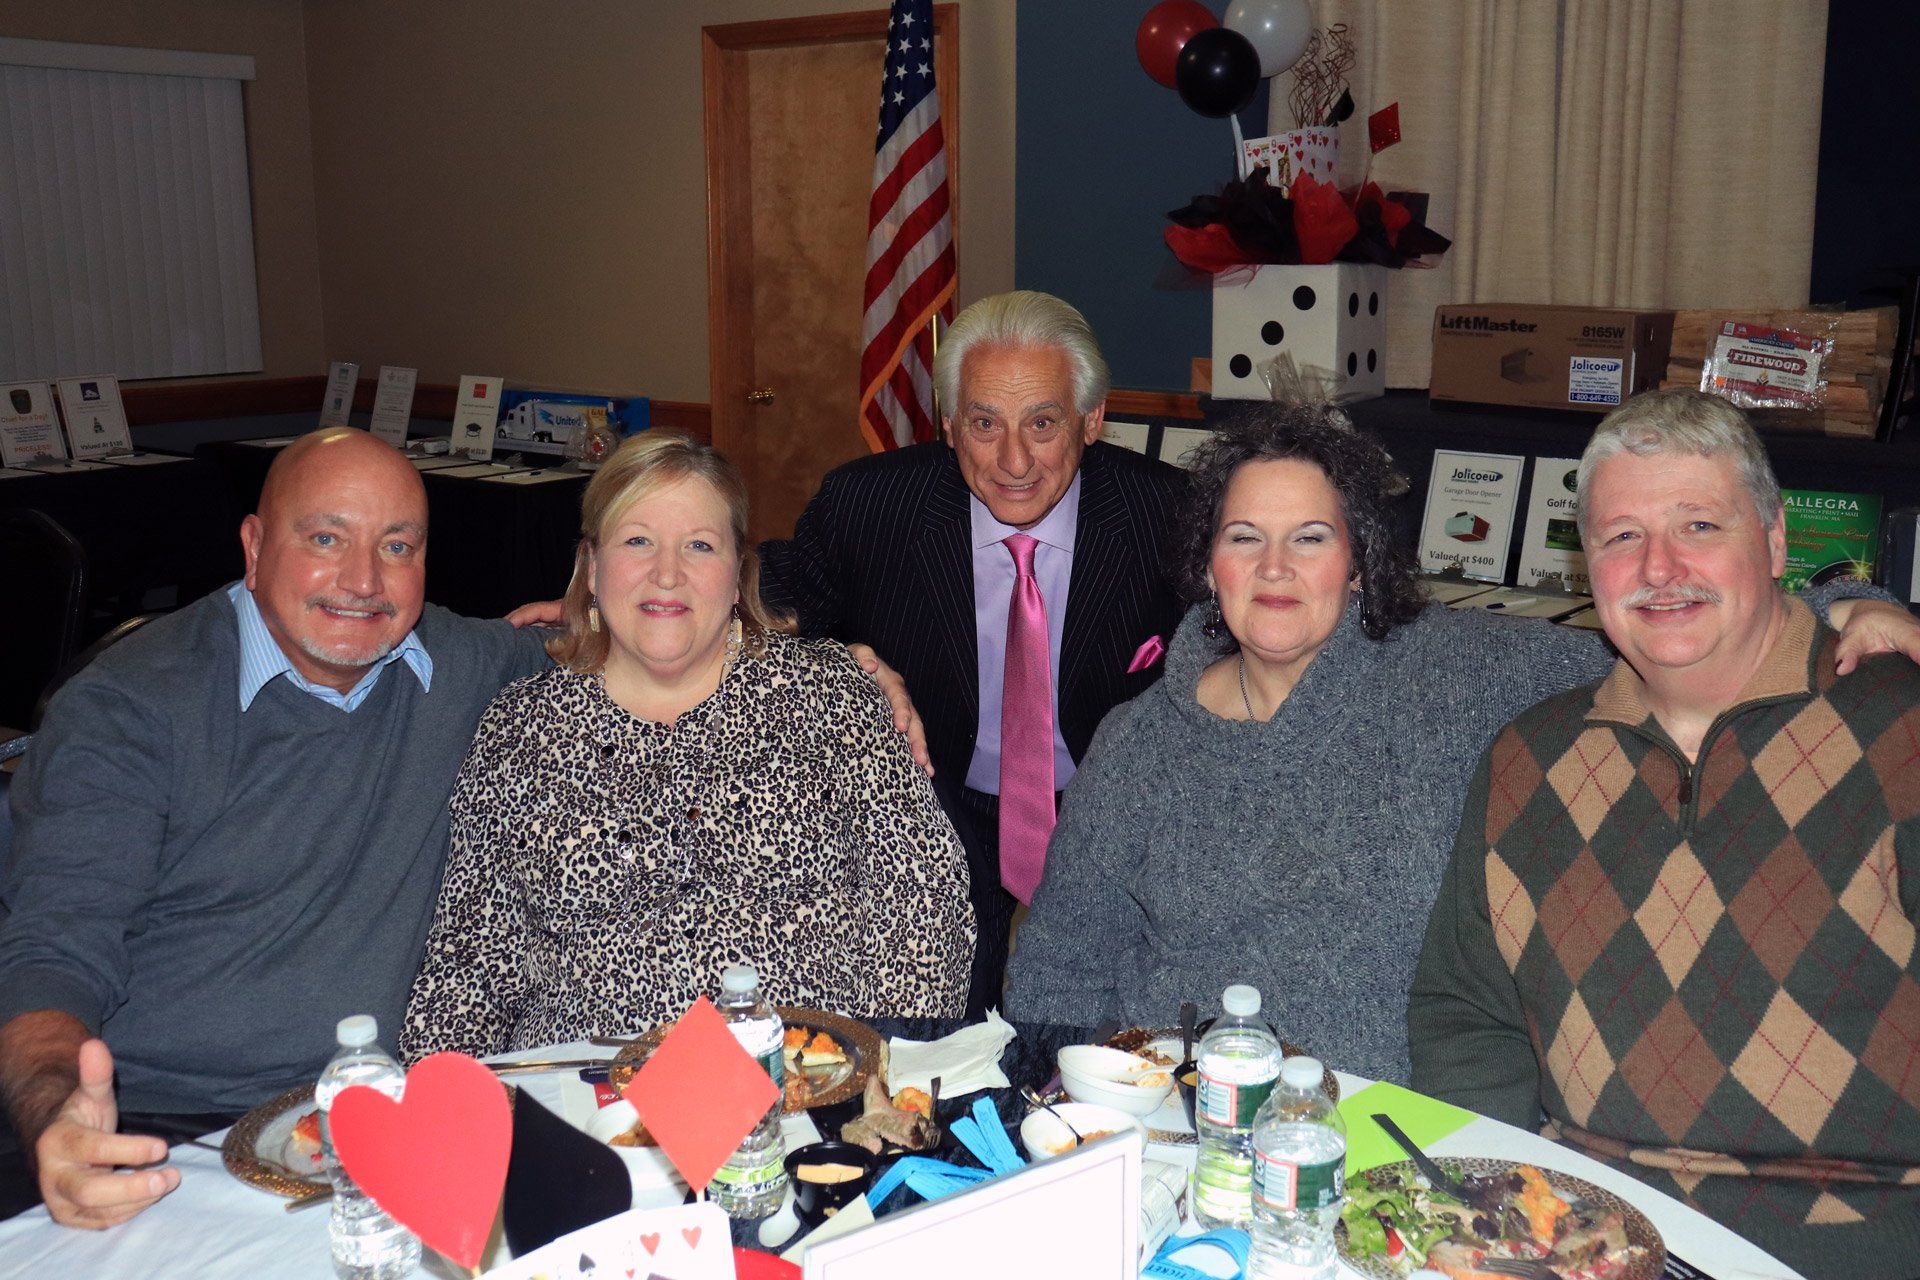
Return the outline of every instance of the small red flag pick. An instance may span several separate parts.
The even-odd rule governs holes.
[[[408,1073],[403,1098],[397,1102],[369,1086],[352,1086],[339,1093],[328,1116],[336,1153],[348,1175],[385,1211],[427,1245],[472,1272],[478,1268],[502,1198],[511,1146],[511,1107],[504,1087],[485,1064],[460,1053],[438,1053],[425,1058]]]
[[[782,1094],[764,1067],[740,1046],[723,1017],[704,995],[683,1014],[623,1090],[651,1134],[690,1187],[700,1192]]]
[[[1401,141],[1401,132],[1399,116],[1399,105],[1397,101],[1369,115],[1368,125],[1371,153],[1377,153]]]

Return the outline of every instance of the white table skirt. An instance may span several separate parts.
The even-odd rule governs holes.
[[[0,1276],[97,1277],[194,1277],[201,1280],[331,1280],[325,1208],[287,1214],[282,1200],[229,1177],[216,1153],[181,1145],[170,1156],[183,1173],[181,1187],[130,1222],[102,1233],[57,1227],[41,1208],[0,1223]],[[1614,1191],[1646,1213],[1674,1252],[1721,1280],[1796,1280],[1797,1273],[1747,1241],[1675,1200],[1576,1151],[1496,1121],[1480,1118],[1434,1145],[1435,1154],[1526,1160],[1580,1177]],[[514,1082],[557,1112],[562,1110],[561,1085],[572,1076],[519,1076]],[[607,1054],[582,1043],[500,1057],[593,1057]],[[1149,1157],[1192,1164],[1193,1148],[1153,1146]],[[1342,1073],[1342,1094],[1354,1092],[1372,1082]]]

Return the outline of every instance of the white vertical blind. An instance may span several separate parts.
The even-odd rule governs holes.
[[[0,382],[100,373],[131,379],[257,371],[262,368],[242,86],[237,79],[0,64]]]

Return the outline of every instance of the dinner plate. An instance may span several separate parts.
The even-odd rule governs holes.
[[[1616,1280],[1658,1280],[1665,1268],[1666,1248],[1659,1232],[1642,1212],[1614,1193],[1585,1180],[1534,1164],[1558,1196],[1575,1204],[1584,1204],[1622,1213],[1629,1244],[1645,1250]],[[1350,1253],[1344,1221],[1335,1228],[1336,1245],[1341,1259],[1359,1274],[1377,1280],[1405,1280],[1412,1268],[1378,1254],[1360,1255]],[[1478,1157],[1439,1157],[1434,1157],[1443,1168],[1458,1175],[1508,1175],[1525,1162]],[[1351,1182],[1377,1171],[1389,1171],[1407,1176],[1419,1176],[1411,1160],[1381,1165],[1354,1176]]]
[[[860,1096],[868,1078],[884,1071],[886,1044],[876,1031],[858,1020],[821,1010],[782,1006],[776,1008],[786,1028],[801,1027],[830,1035],[847,1055],[847,1062],[808,1067],[796,1067],[791,1070],[807,1083],[803,1094],[790,1080],[785,1094],[784,1111],[790,1113],[830,1105]],[[621,1048],[610,1066],[610,1084],[619,1091],[658,1045],[669,1027],[663,1025],[647,1032]]]
[[[304,1114],[316,1110],[313,1085],[296,1086],[253,1108],[230,1128],[222,1147],[223,1163],[230,1173],[244,1183],[283,1197],[295,1198],[330,1189],[318,1152],[309,1153],[296,1149],[292,1136],[294,1126]],[[290,1176],[288,1169],[303,1176]]]

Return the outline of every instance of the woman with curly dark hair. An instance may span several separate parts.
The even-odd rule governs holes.
[[[1388,517],[1396,479],[1390,457],[1335,409],[1263,405],[1224,427],[1191,458],[1194,482],[1177,573],[1193,607],[1169,647],[1162,681],[1106,718],[1066,795],[1042,882],[1012,960],[1008,1010],[1021,1018],[1089,1027],[1114,1016],[1161,1025],[1182,1000],[1210,1000],[1233,981],[1258,985],[1278,1031],[1350,1072],[1405,1083],[1411,1074],[1404,1019],[1411,976],[1475,762],[1501,726],[1535,701],[1606,674],[1611,658],[1599,634],[1428,604]]]

